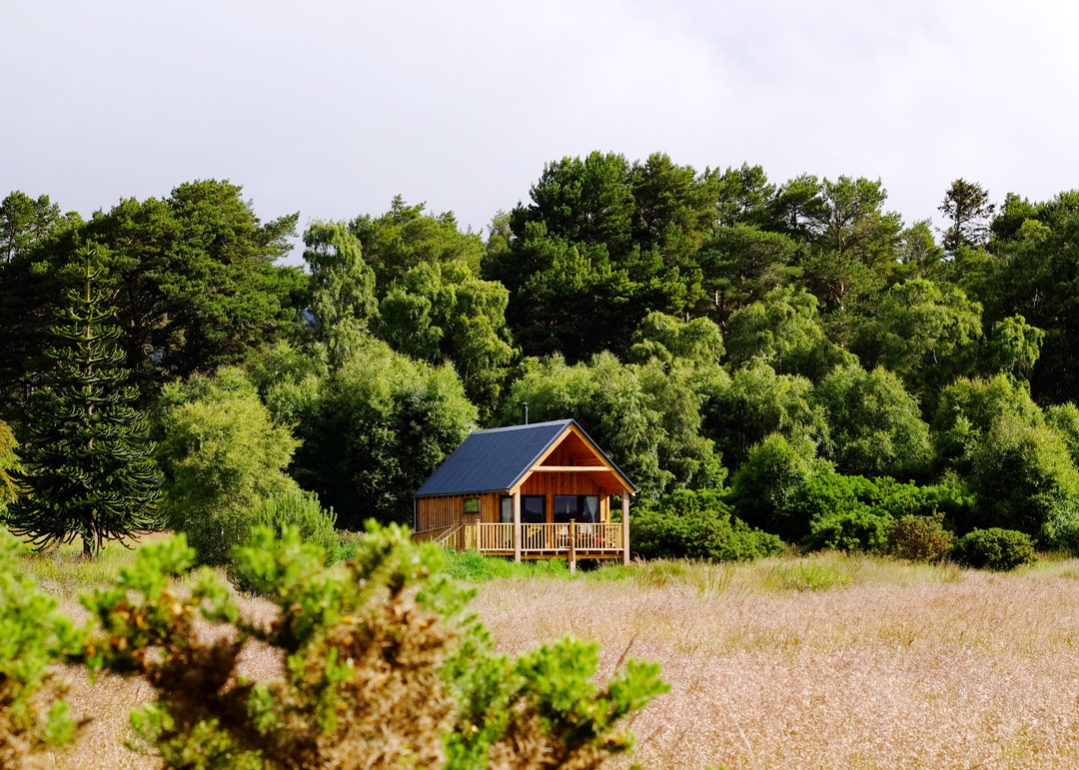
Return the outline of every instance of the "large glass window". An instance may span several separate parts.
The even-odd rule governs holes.
[[[522,523],[546,523],[546,499],[544,495],[521,495],[521,519]]]
[[[589,522],[593,523],[599,521],[599,497],[592,495],[555,495],[553,516],[555,523],[567,523],[572,520],[581,523]]]

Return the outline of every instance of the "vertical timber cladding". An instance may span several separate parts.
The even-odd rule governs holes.
[[[421,531],[452,526],[461,519],[462,498],[454,496],[455,497],[430,497],[417,499],[417,531]]]
[[[485,522],[497,522],[499,514],[499,493],[479,493],[475,494],[417,498],[417,531],[422,531],[453,526],[462,521],[465,500],[478,498],[480,502],[480,513],[479,520]]]

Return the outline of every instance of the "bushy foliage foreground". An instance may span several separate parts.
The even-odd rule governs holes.
[[[73,726],[58,707],[45,716],[33,710],[49,663],[62,655],[95,670],[142,676],[154,690],[155,700],[132,713],[131,722],[142,749],[157,754],[168,768],[450,767],[593,768],[630,749],[634,741],[623,720],[666,689],[656,665],[632,661],[603,688],[592,683],[598,664],[597,645],[568,638],[514,658],[493,654],[489,632],[464,610],[471,595],[440,576],[441,552],[436,546],[411,544],[404,529],[371,526],[350,561],[329,567],[325,552],[288,527],[280,537],[271,527],[259,527],[235,558],[251,582],[275,606],[272,620],[260,621],[240,609],[218,575],[206,568],[192,573],[196,555],[181,536],[144,547],[113,584],[81,599],[94,618],[92,626],[76,636],[48,599],[12,579],[2,565],[15,563],[5,549],[0,570],[0,708],[0,738],[24,754],[40,742],[67,738]],[[240,675],[240,657],[252,647],[270,651],[280,663],[279,675],[255,682]],[[10,585],[22,586],[35,603],[21,603]],[[33,655],[26,658],[24,640],[31,640]]]

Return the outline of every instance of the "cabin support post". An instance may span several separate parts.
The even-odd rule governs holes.
[[[513,491],[512,497],[513,503],[513,527],[514,559],[515,562],[521,562],[521,498],[520,489],[518,488]]]
[[[630,559],[630,534],[629,529],[630,525],[629,510],[629,498],[630,494],[628,490],[623,488],[621,496],[622,512],[623,559],[623,564],[628,566]]]
[[[570,574],[575,574],[577,561],[576,556],[576,531],[575,520],[570,520],[569,541],[568,564]]]

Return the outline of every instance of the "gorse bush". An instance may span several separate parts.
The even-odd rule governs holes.
[[[1035,559],[1035,552],[1031,538],[1026,533],[1000,528],[974,529],[956,541],[951,553],[953,559],[964,566],[1004,571],[1010,570],[1021,565],[1033,563]]]
[[[777,553],[785,548],[779,537],[750,527],[732,514],[731,509],[722,501],[720,493],[712,490],[679,490],[663,498],[655,508],[643,507],[633,519],[634,550],[645,558],[688,558],[718,561],[748,560]]]
[[[62,698],[64,688],[48,670],[64,652],[77,646],[78,637],[69,619],[58,610],[56,600],[42,593],[33,582],[21,575],[17,556],[22,546],[10,535],[0,528],[0,768],[23,767],[29,756],[47,746],[66,743],[77,729]]]
[[[136,735],[172,768],[247,768],[388,767],[513,768],[597,767],[632,747],[632,738],[620,722],[665,689],[655,665],[632,661],[603,689],[592,684],[598,661],[595,645],[568,639],[514,659],[493,654],[487,630],[463,611],[472,594],[436,576],[442,565],[441,550],[430,544],[411,544],[404,529],[371,527],[358,547],[355,558],[338,567],[326,567],[326,552],[288,526],[280,539],[270,527],[259,527],[235,556],[254,588],[271,598],[277,615],[269,625],[243,615],[212,571],[190,572],[196,556],[181,537],[141,549],[134,568],[122,570],[116,585],[83,598],[97,622],[81,656],[92,668],[142,675],[156,692],[156,700],[132,714]],[[279,652],[283,665],[280,676],[255,683],[237,675],[237,660],[251,643]],[[196,633],[195,625],[204,621],[223,633]],[[184,575],[185,589],[172,588],[171,575]]]

